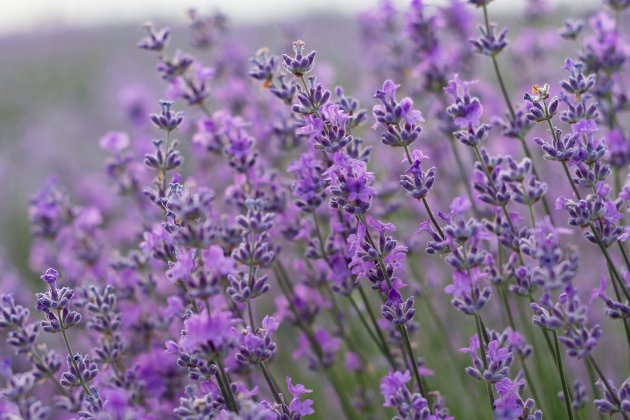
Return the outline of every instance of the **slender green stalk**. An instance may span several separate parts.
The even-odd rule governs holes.
[[[225,387],[228,397],[231,401],[235,412],[238,413],[238,403],[236,402],[236,398],[234,398],[234,394],[232,392],[232,388],[230,385],[231,382],[229,377],[228,377],[220,357],[217,357],[216,363],[219,368],[219,373],[223,379],[224,384],[225,382]]]
[[[249,322],[253,333],[255,329],[255,322],[252,308],[251,301],[252,300],[248,299],[246,304],[247,308]]]
[[[528,205],[530,218],[531,224],[532,224],[532,228],[535,228],[536,226],[535,218],[535,214],[532,204]]]
[[[348,399],[344,391],[344,387],[336,373],[333,367],[326,370],[336,392],[340,399],[344,413],[347,419],[356,420],[360,420],[356,411]]]
[[[589,354],[588,359],[589,364],[594,368],[608,392],[614,399],[617,404],[621,403],[618,398],[617,395],[611,387],[607,379],[593,357]],[[628,420],[628,416],[625,412],[620,412],[624,419]]]
[[[589,378],[590,386],[591,386],[592,398],[593,400],[598,398],[598,390],[596,385],[596,381],[594,369],[587,359],[584,360],[586,366]],[[604,418],[603,414],[598,412],[598,415],[601,420],[605,419]]]
[[[405,324],[400,324],[398,328],[401,334],[403,341],[403,352],[406,352],[411,360],[412,369],[420,394],[425,397],[427,396],[424,391],[424,387],[419,372],[417,364],[417,358],[416,358],[410,343],[408,332]],[[392,288],[392,283],[388,273],[380,250],[378,249],[369,232],[369,228],[364,217],[357,216],[359,222],[363,224],[366,230],[366,239],[371,246],[378,251],[377,262],[382,274],[385,279],[387,284],[390,289]]]
[[[225,402],[226,405],[229,411],[237,412],[233,404],[233,402],[229,396],[225,385],[221,376],[220,372],[216,371],[215,378]],[[210,380],[210,377],[206,378]]]
[[[65,388],[61,384],[54,374],[47,370],[45,374],[49,378],[60,393],[65,396],[69,396],[69,395]],[[31,355],[36,362],[43,366],[43,359],[39,353],[33,345],[30,351]],[[23,326],[20,326],[24,333],[27,333]]]
[[[71,347],[66,331],[66,327],[63,322],[63,318],[61,312],[61,310],[57,310],[58,320],[59,320],[61,333],[69,356],[69,361],[77,374],[78,379],[81,386],[85,392],[87,396],[92,396],[91,392],[84,380],[83,376],[74,359],[74,353],[71,348]]]
[[[441,227],[437,221],[425,197],[423,197],[420,199],[424,206],[434,227],[438,233],[441,238],[445,238],[444,232],[442,231]],[[404,149],[408,163],[412,165],[413,161],[409,149],[405,144]]]
[[[477,333],[479,340],[479,346],[481,353],[481,357],[484,369],[487,369],[487,362],[485,349],[485,345],[487,345],[487,338],[485,332],[482,328],[479,315],[476,311],[474,316]],[[489,382],[485,381],[484,380],[486,388],[490,406],[492,412],[494,412],[494,396],[492,386]]]
[[[525,359],[521,354],[517,352],[517,356],[518,356],[525,375],[525,378],[531,393],[534,398],[538,404],[542,403],[538,395],[528,367]],[[499,284],[498,289],[504,309],[507,314],[509,324],[513,331],[518,331],[515,324],[514,319],[509,303],[507,295],[503,287]]]
[[[627,318],[623,318],[625,319],[622,319],[622,324],[623,324],[627,342],[629,347],[630,347],[630,327],[629,327]],[[621,301],[621,297],[617,284],[613,281],[612,280],[613,288],[614,292],[618,301]],[[613,273],[610,265],[609,264],[608,268],[611,279],[613,278]]]
[[[281,404],[285,403],[284,402],[280,391],[277,387],[276,382],[272,378],[271,374],[263,361],[259,362],[259,366],[268,385],[276,403]]]
[[[362,312],[351,295],[348,297],[353,307],[357,313],[362,323],[368,332],[369,335],[386,358],[393,369],[396,369],[396,364],[384,338],[380,332],[380,328],[378,326],[369,306],[369,303],[361,287],[359,285],[360,292],[364,301],[364,305],[368,311],[371,318],[375,329],[379,335],[379,338],[376,337],[371,329],[368,325]],[[313,219],[316,230],[316,234],[320,244],[320,250],[322,257],[332,270],[333,267],[328,259],[328,256],[325,247],[321,227],[316,213],[313,211]],[[331,294],[331,300],[335,303],[334,298]]]
[[[479,214],[479,210],[475,202],[469,180],[469,177],[467,173],[457,146],[455,139],[451,136],[449,140],[456,163],[457,164],[461,180],[463,182],[465,189],[467,195],[475,212],[475,213]]]
[[[281,263],[276,263],[274,269],[278,283],[289,302],[289,306],[295,317],[296,323],[298,327],[305,335],[313,352],[314,352],[319,362],[323,367],[323,351],[309,326],[302,321],[299,314],[293,305],[293,293],[291,284]],[[338,398],[342,406],[344,413],[348,419],[357,419],[356,415],[345,394],[343,387],[340,387],[338,379],[331,368],[327,368],[326,370],[328,380],[330,381],[334,388]],[[267,373],[269,377],[268,383],[274,382],[271,375],[267,369]]]
[[[570,420],[574,420],[574,415],[572,407],[572,401],[570,391],[566,377],[563,365],[561,351],[558,339],[557,331],[553,329],[552,334],[554,342],[554,350],[558,372],[561,380],[563,392],[564,400],[568,416]]]
[[[388,357],[392,357],[386,340],[382,333],[380,326],[379,326],[375,315],[372,309],[368,297],[360,283],[357,287],[367,313],[369,318],[378,337],[384,348],[390,356]]]
[[[320,226],[317,215],[315,211],[313,211],[313,218],[316,231],[316,234],[319,241],[322,258],[328,262],[327,257],[327,253],[325,247],[324,241]]]
[[[217,381],[220,377],[224,385],[225,391],[224,397],[226,398],[226,402],[229,401],[229,403],[232,407],[232,411],[239,413],[238,405],[234,396],[231,389],[230,381],[226,373],[222,362],[220,358],[221,357],[217,357],[216,362],[218,368]]]
[[[424,385],[417,366],[417,363],[406,327],[406,325],[398,325],[402,336],[405,349],[410,359],[410,364],[412,365],[412,369],[421,395],[425,397],[429,397],[426,391],[426,386]]]
[[[355,299],[351,296],[349,296],[349,299],[362,324],[377,347],[383,354],[392,368],[396,370],[397,366],[396,363],[388,348],[387,344],[377,337],[370,327],[366,320],[364,315],[361,310],[358,306]],[[378,333],[381,329],[376,329]]]

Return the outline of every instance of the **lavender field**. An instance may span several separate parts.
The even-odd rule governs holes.
[[[505,0],[383,1],[353,17],[331,13],[273,22],[239,24],[217,10],[181,10],[189,24],[160,20],[154,23],[9,34],[0,37],[0,269],[0,419],[381,419],[630,419],[630,128],[628,94],[630,58],[630,0],[614,0],[564,7],[542,0],[524,0],[511,11]]]

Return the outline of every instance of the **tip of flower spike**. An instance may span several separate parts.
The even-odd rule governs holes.
[[[44,281],[49,284],[53,284],[58,279],[59,275],[58,271],[52,268],[48,268],[46,271],[40,278]]]
[[[171,108],[173,104],[173,101],[161,99],[160,101],[159,99],[159,104],[162,110],[162,112],[166,113],[166,112],[170,111]]]
[[[305,42],[301,40],[297,40],[293,42],[293,46],[296,53],[301,52],[302,50],[305,46]]]
[[[550,95],[550,88],[549,84],[545,84],[542,86],[535,84],[531,88],[531,93],[536,96],[525,95],[525,99],[534,102],[539,102],[543,100],[548,99]]]

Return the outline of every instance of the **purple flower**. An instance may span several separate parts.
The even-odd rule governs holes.
[[[283,54],[282,57],[285,69],[289,73],[295,75],[293,76],[301,77],[312,70],[316,53],[315,51],[310,52],[305,57],[304,50],[305,43],[300,40],[293,42],[294,57]]]
[[[234,327],[236,321],[230,312],[224,311],[216,311],[209,314],[207,310],[203,310],[200,314],[194,314],[184,321],[184,329],[185,333],[179,338],[179,344],[186,352],[220,352],[224,351],[230,346],[234,344],[236,337]]]
[[[392,396],[399,392],[401,389],[406,388],[406,383],[411,380],[411,375],[408,369],[404,372],[396,371],[390,373],[382,378],[380,384],[380,389],[381,393],[385,399],[385,406],[391,406],[389,402]]]
[[[307,399],[301,402],[301,396],[308,393],[312,393],[312,390],[308,389],[303,385],[299,384],[293,385],[292,380],[288,375],[286,378],[286,383],[289,391],[293,398],[289,405],[289,409],[294,413],[300,416],[307,416],[312,414],[316,411],[312,408],[313,400]]]
[[[453,75],[453,79],[449,81],[448,86],[444,88],[445,92],[452,96],[454,103],[450,105],[447,109],[448,114],[452,116],[456,125],[462,128],[479,125],[479,121],[483,112],[483,107],[477,97],[471,97],[470,92],[470,86],[477,83],[477,81],[460,81],[457,73]]]
[[[374,179],[374,174],[367,170],[367,166],[365,162],[353,159],[342,153],[339,152],[334,154],[332,158],[333,164],[324,173],[328,180],[329,184],[328,191],[331,195],[330,202],[331,207],[338,209],[342,209],[351,214],[356,215],[360,215],[366,212],[370,207],[371,201],[376,192],[372,186]]]

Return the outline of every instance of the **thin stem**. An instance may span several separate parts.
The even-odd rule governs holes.
[[[617,243],[627,268],[630,272],[630,259],[624,246],[623,242],[619,241],[617,241]]]
[[[309,326],[303,322],[298,312],[293,305],[293,295],[292,286],[281,263],[277,263],[274,268],[278,282],[290,305],[289,306],[295,317],[297,325],[305,335],[313,352],[314,352],[319,362],[323,367],[323,351]],[[352,419],[357,419],[347,399],[342,387],[340,387],[338,379],[335,375],[333,370],[326,368],[327,377],[335,389],[338,398],[341,404],[347,418]],[[269,373],[269,381],[273,382],[273,377]]]
[[[223,380],[219,371],[218,370],[215,374],[215,378],[225,401],[225,403],[230,411],[236,411],[231,399],[228,395],[225,385],[223,382]]]
[[[78,379],[82,388],[88,396],[92,396],[91,392],[84,381],[82,373],[78,367],[74,359],[74,353],[71,348],[71,346],[66,333],[66,328],[63,322],[63,319],[61,314],[61,310],[57,310],[58,318],[62,335],[67,351],[69,355],[69,361],[77,374]]]
[[[535,218],[535,214],[532,204],[528,205],[529,211],[530,219],[532,226],[532,228],[535,228],[536,226]]]
[[[397,368],[396,364],[386,344],[381,341],[375,334],[370,327],[362,312],[358,306],[355,299],[351,296],[348,296],[350,302],[355,311],[364,327],[367,331],[369,335],[376,345],[386,358],[393,369]]]
[[[395,362],[392,356],[386,341],[379,326],[375,315],[371,307],[367,296],[361,285],[358,285],[358,290],[369,318],[383,347],[383,350],[388,354],[387,359],[391,359],[390,364],[393,363],[395,366]]]
[[[416,358],[410,343],[408,332],[405,324],[403,324],[398,326],[400,332],[403,339],[403,352],[406,351],[411,361],[412,368],[417,385],[421,395],[426,397],[426,395],[423,391],[424,389],[417,365],[417,358]],[[392,282],[384,262],[382,254],[378,249],[369,232],[369,228],[364,217],[357,216],[357,220],[364,225],[366,232],[366,239],[373,249],[378,252],[377,261],[382,274],[385,279],[387,284],[390,289],[392,288]]]
[[[444,233],[441,228],[430,207],[426,199],[426,197],[422,197],[421,200],[425,208],[434,227],[442,239],[446,238],[445,237]],[[413,161],[409,149],[405,144],[404,149],[409,165],[413,165]]]
[[[327,257],[327,253],[325,247],[322,233],[317,215],[315,211],[312,212],[317,237],[319,241],[322,258],[328,262]]]
[[[347,419],[353,419],[359,420],[355,410],[348,400],[344,391],[344,388],[334,369],[328,367],[327,372],[331,382],[339,398],[345,415]]]
[[[589,364],[594,368],[608,392],[614,399],[616,403],[620,405],[620,402],[616,394],[609,384],[607,379],[593,357],[589,354],[588,359]],[[628,419],[628,416],[624,412],[620,412],[624,418],[624,419]]]
[[[622,318],[622,322],[623,324],[627,342],[629,347],[630,347],[630,329],[628,323],[628,319],[626,318]],[[617,284],[616,284],[613,279],[612,283],[614,292],[616,297],[618,301],[621,301],[621,297]],[[609,264],[608,268],[610,277],[612,279],[614,275],[610,266]]]
[[[558,372],[561,380],[565,404],[568,416],[570,420],[574,420],[574,417],[570,392],[563,365],[561,352],[558,338],[557,331],[553,329],[552,334],[554,342],[554,350],[555,356],[557,363]]]
[[[527,145],[525,138],[523,136],[519,136],[520,141],[523,149],[526,156],[532,163],[532,172],[535,177],[540,180],[541,178],[534,164],[532,153]],[[544,195],[541,201],[546,214],[550,219],[551,223],[555,225],[555,222],[546,195]]]
[[[549,337],[547,330],[546,330],[542,328],[540,329],[545,339],[545,341],[549,350],[551,354],[554,354],[555,352],[553,344],[550,338]],[[534,299],[530,294],[529,299],[530,303],[534,303]],[[554,361],[556,364],[557,367],[557,361],[554,357]]]
[[[421,200],[426,210],[433,225],[441,238],[445,238],[444,232],[443,232],[428,203],[426,199],[427,198],[423,196]]]
[[[538,404],[541,404],[541,401],[536,391],[536,388],[530,374],[529,369],[526,363],[526,359],[518,352],[517,353],[522,366],[524,372],[526,381],[532,395]],[[502,303],[505,310],[508,316],[509,324],[513,331],[517,331],[516,325],[514,319],[509,303],[507,295],[502,285],[499,285],[498,288]]]
[[[403,340],[404,346],[408,355],[410,359],[410,363],[412,366],[412,370],[419,389],[421,395],[426,398],[428,395],[422,383],[422,380],[418,370],[417,361],[415,357],[407,330],[406,326],[407,325],[403,324],[398,326],[401,333]]]
[[[45,376],[48,376],[60,393],[65,396],[70,396],[66,390],[52,372],[46,370]],[[43,359],[39,353],[33,345],[30,351],[32,356],[40,365],[44,366]],[[25,333],[24,327],[21,327],[24,331]]]
[[[459,169],[460,177],[463,183],[468,197],[476,213],[480,213],[475,202],[470,184],[468,175],[460,154],[455,140],[451,137],[449,140],[455,160]]]
[[[479,315],[476,311],[474,316],[478,339],[479,339],[479,347],[481,352],[481,356],[484,369],[487,369],[487,362],[485,348],[486,342],[485,335],[482,331],[482,328]],[[485,381],[485,383],[490,406],[493,413],[494,411],[494,397],[493,393],[492,386],[489,382]]]
[[[595,374],[594,369],[590,363],[588,362],[588,358],[584,360],[586,366],[589,378],[589,380],[593,397],[592,398],[593,400],[597,398],[598,398],[598,390],[597,390]],[[601,420],[605,419],[604,418],[603,414],[598,412],[598,415]]]
[[[232,406],[233,411],[237,413],[239,412],[238,405],[234,396],[231,388],[230,381],[226,373],[222,362],[220,358],[221,357],[217,357],[216,363],[218,367],[219,372],[218,372],[224,383],[227,397],[230,402]]]
[[[267,383],[276,402],[281,405],[285,402],[284,401],[279,390],[276,387],[276,385],[271,375],[264,362],[259,362],[259,366]]]
[[[252,333],[255,329],[255,324],[252,307],[251,303],[251,299],[248,299],[247,302],[246,306],[247,306],[248,317],[251,329],[252,329]]]

